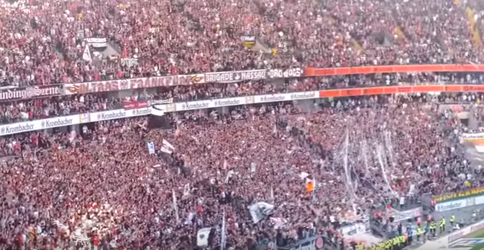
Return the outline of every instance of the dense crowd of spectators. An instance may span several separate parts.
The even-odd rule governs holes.
[[[78,133],[73,132],[48,135],[41,132],[26,133],[2,138],[2,148],[15,152],[15,156],[1,165],[2,212],[0,218],[0,244],[7,246],[43,247],[47,249],[74,249],[84,244],[120,249],[192,249],[196,244],[197,230],[207,227],[215,228],[209,244],[213,247],[220,243],[223,217],[225,213],[227,234],[227,249],[253,249],[269,240],[285,245],[312,234],[323,234],[337,242],[342,240],[338,230],[341,222],[361,221],[366,210],[382,202],[382,197],[394,198],[409,191],[438,193],[455,190],[461,181],[458,176],[469,171],[472,166],[464,164],[460,148],[452,149],[445,126],[456,127],[457,123],[452,117],[444,122],[435,105],[426,103],[424,98],[410,99],[381,96],[355,99],[336,99],[320,106],[312,112],[289,104],[237,107],[227,114],[198,111],[168,115],[174,128],[163,130],[150,127],[146,117],[100,122]],[[257,202],[267,202],[275,206],[269,217],[254,224],[246,206]],[[482,179],[480,175],[472,175],[469,180],[473,186],[480,186]],[[166,150],[164,139],[174,147],[172,154],[160,153],[161,148]],[[153,142],[158,155],[150,155],[145,142]],[[317,183],[314,192],[307,192],[307,180],[313,180]],[[300,131],[298,136],[294,135],[294,129]],[[315,148],[308,143],[320,145]],[[393,178],[402,175],[406,178]]]
[[[90,81],[103,79],[239,69],[300,66],[333,67],[358,65],[428,63],[479,63],[483,61],[479,35],[482,29],[481,12],[484,8],[479,1],[427,0],[413,0],[404,2],[370,1],[258,1],[238,0],[230,2],[211,0],[196,2],[174,1],[148,1],[141,4],[131,0],[121,2],[117,1],[63,2],[48,1],[4,0],[2,4],[0,27],[2,33],[0,75],[5,85],[45,84]],[[252,49],[243,48],[243,36],[254,36],[258,44]],[[98,52],[103,47],[109,47],[110,52]],[[134,63],[127,63],[125,59],[133,59]],[[91,48],[86,55],[86,44]],[[272,49],[277,49],[277,53],[273,56]],[[97,41],[91,38],[106,39]]]
[[[340,234],[340,224],[365,221],[364,213],[372,207],[408,193],[431,192],[435,194],[460,189],[465,174],[470,186],[482,186],[483,175],[473,174],[472,166],[455,142],[461,124],[452,117],[444,117],[431,99],[449,102],[479,102],[483,97],[478,94],[444,95],[437,97],[422,94],[408,98],[404,96],[372,96],[361,98],[331,99],[317,105],[281,104],[230,108],[230,113],[222,114],[215,110],[180,113],[165,115],[173,129],[153,128],[147,117],[107,121],[86,125],[80,131],[30,132],[0,138],[0,197],[0,249],[80,249],[84,246],[107,249],[195,249],[199,229],[210,227],[209,249],[215,249],[227,229],[226,250],[266,249],[269,241],[283,247],[310,235],[325,235],[336,246],[350,245]],[[413,0],[398,2],[374,1],[258,1],[240,0],[164,1],[37,1],[1,1],[0,16],[0,80],[3,85],[23,86],[253,68],[303,66],[332,67],[364,65],[427,63],[480,63],[484,61],[480,38],[484,25],[481,21],[482,3],[476,0]],[[206,84],[144,90],[122,97],[106,93],[43,98],[0,103],[1,124],[42,118],[122,108],[126,100],[161,100],[186,101],[263,94],[368,86],[481,83],[484,75],[416,73],[357,75],[317,78]],[[273,204],[274,209],[256,224],[247,207],[258,202]],[[255,36],[259,51],[243,47],[243,36]],[[107,56],[100,48],[108,47],[118,54]],[[151,155],[146,142],[153,142],[156,153]],[[100,46],[88,38],[100,38]],[[315,186],[308,192],[308,182]],[[136,63],[125,63],[132,58]]]
[[[337,149],[341,151],[348,150],[348,172],[354,171],[355,176],[369,176],[361,181],[370,184],[376,190],[384,190],[395,185],[392,179],[375,173],[381,172],[384,167],[387,175],[396,177],[405,173],[407,181],[417,186],[430,179],[433,185],[424,187],[426,192],[437,191],[455,192],[461,188],[461,182],[457,180],[460,173],[454,175],[450,174],[457,169],[464,173],[470,172],[470,165],[465,160],[465,156],[455,143],[441,144],[445,141],[457,142],[455,133],[447,128],[457,127],[456,120],[451,119],[444,122],[440,119],[431,116],[436,108],[435,104],[423,105],[417,102],[404,103],[399,106],[390,106],[375,110],[367,109],[380,104],[381,100],[374,98],[360,101],[350,100],[340,102],[335,105],[331,104],[326,104],[337,109],[353,109],[353,112],[335,112],[331,109],[324,109],[322,115],[313,118],[308,121],[297,119],[292,119],[290,124],[301,128],[312,141],[320,145],[323,152],[331,152],[335,150],[334,145],[344,145]],[[341,157],[331,156],[330,166],[343,171],[344,162]],[[355,188],[355,197],[366,197],[367,190],[360,188]],[[347,133],[352,139],[345,144],[341,136]],[[334,127],[340,120],[345,120],[345,126]],[[388,199],[388,195],[373,198],[374,200]],[[482,181],[477,179],[474,186],[480,186]],[[408,192],[409,187],[407,183],[405,188]],[[393,158],[398,156],[398,160]]]

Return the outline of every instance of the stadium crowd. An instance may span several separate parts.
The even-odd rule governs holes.
[[[443,0],[416,0],[394,3],[387,1],[280,1],[272,0],[268,2],[241,0],[226,2],[211,0],[196,2],[174,1],[148,1],[141,4],[134,1],[73,1],[69,2],[11,0],[2,2],[1,33],[2,33],[0,75],[5,85],[36,85],[72,82],[80,82],[107,79],[224,70],[298,66],[331,67],[359,65],[438,63],[480,63],[484,59],[480,49],[480,32],[483,26],[480,15],[483,7],[479,1]],[[244,50],[242,39],[244,36],[255,37],[259,46]],[[108,46],[114,51],[100,57],[97,50]],[[125,59],[134,59],[137,63],[126,63]],[[86,44],[91,48],[86,55]]]
[[[446,120],[444,124],[440,118],[432,116],[437,106],[430,102],[423,105],[418,102],[405,102],[398,107],[391,106],[375,110],[359,108],[363,107],[371,107],[382,101],[375,98],[356,101],[350,100],[333,106],[337,109],[356,109],[352,112],[334,112],[331,108],[323,111],[323,115],[312,117],[308,122],[292,117],[290,124],[301,128],[311,141],[321,146],[322,152],[330,152],[335,150],[334,145],[343,145],[339,150],[348,150],[350,166],[365,166],[361,168],[353,170],[357,176],[371,176],[364,182],[369,183],[377,190],[384,190],[387,185],[393,186],[397,184],[395,180],[372,172],[381,172],[381,165],[388,164],[388,176],[395,177],[405,175],[406,180],[417,186],[430,180],[433,185],[424,187],[427,192],[439,190],[447,192],[453,192],[461,189],[461,182],[457,180],[460,173],[451,174],[456,168],[462,173],[473,172],[471,166],[458,146],[455,134],[446,132],[447,127],[458,127],[457,119]],[[340,157],[332,159],[330,165],[337,169],[343,169],[344,164]],[[341,135],[348,133],[351,140],[346,146],[341,141]],[[357,197],[365,196],[367,190],[355,188],[354,192]],[[474,185],[480,186],[482,181],[476,178]],[[388,199],[388,196],[384,195],[374,199]],[[336,126],[340,121],[344,121],[345,126]],[[373,158],[368,151],[375,152]],[[444,141],[453,142],[443,145]],[[409,189],[408,185],[402,188]],[[393,158],[398,155],[398,160]],[[326,129],[330,126],[334,129]],[[327,104],[330,108],[332,104]],[[399,150],[394,152],[394,148]]]
[[[229,250],[266,249],[271,241],[280,246],[286,246],[309,235],[324,234],[336,248],[349,244],[339,233],[341,224],[364,221],[365,210],[406,193],[454,191],[462,187],[461,174],[470,174],[470,186],[482,186],[483,175],[473,172],[451,132],[461,126],[454,118],[445,119],[428,95],[414,97],[376,96],[330,100],[323,104],[294,106],[288,103],[230,108],[230,113],[198,111],[165,115],[174,128],[163,130],[151,127],[147,117],[107,121],[87,125],[80,131],[33,132],[0,137],[0,154],[4,156],[0,165],[0,249],[115,249],[196,249],[198,230],[208,227],[213,228],[207,240],[210,249],[225,241]],[[484,59],[480,38],[484,25],[481,21],[482,2],[475,0],[411,0],[395,3],[387,1],[251,1],[247,0],[159,1],[35,1],[1,1],[0,19],[0,80],[4,85],[25,86],[226,70],[298,66],[333,67],[363,65],[437,63],[481,63]],[[185,101],[251,95],[365,86],[482,82],[483,74],[418,73],[412,74],[379,74],[232,83],[212,83],[137,91],[122,98],[105,93],[3,102],[0,106],[1,124],[50,117],[122,108],[126,100],[162,100]],[[257,223],[246,207],[259,202],[271,203],[275,207]],[[107,38],[102,47],[112,47],[117,55],[99,57],[99,46],[89,38]],[[482,95],[441,96],[442,101],[482,101]],[[257,49],[243,48],[243,36],[255,36]],[[149,153],[146,142],[154,142],[156,154]],[[137,63],[128,66],[123,59],[136,59]]]
[[[339,224],[365,220],[362,216],[367,209],[382,202],[381,197],[393,197],[409,192],[439,192],[455,190],[460,174],[471,172],[469,165],[462,165],[462,153],[447,144],[449,134],[443,132],[443,126],[456,126],[452,118],[447,122],[440,122],[438,110],[421,96],[418,100],[380,96],[360,99],[342,99],[307,110],[285,103],[274,105],[232,108],[230,114],[198,111],[169,115],[174,127],[168,130],[151,128],[145,117],[101,122],[87,131],[48,135],[38,132],[10,136],[15,140],[1,146],[17,153],[2,165],[1,183],[3,207],[0,220],[0,241],[3,246],[52,249],[77,249],[85,244],[105,249],[192,249],[196,244],[197,230],[207,227],[215,228],[209,239],[211,248],[220,243],[223,213],[226,219],[227,249],[255,249],[269,239],[281,247],[311,234],[322,233],[337,243],[343,240],[338,233]],[[254,224],[246,206],[257,202],[267,202],[275,206],[269,217]],[[153,142],[158,153],[150,156],[145,142]],[[482,179],[480,175],[472,175],[472,186],[479,186]],[[346,133],[351,141],[366,141],[367,146],[348,144]],[[307,190],[308,179],[317,183],[313,192]],[[307,146],[310,141],[321,146],[318,151]],[[170,143],[173,152],[166,152],[165,141]],[[294,129],[300,130],[303,136],[294,136]],[[397,166],[405,166],[403,173]],[[405,178],[393,179],[402,174]]]

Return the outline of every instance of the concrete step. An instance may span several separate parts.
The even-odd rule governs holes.
[[[257,52],[262,51],[264,53],[272,53],[272,49],[270,48],[263,42],[259,39],[256,39],[256,42],[254,46],[252,47],[251,48],[252,51],[256,51]]]

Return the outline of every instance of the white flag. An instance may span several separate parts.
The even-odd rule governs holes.
[[[163,140],[163,145],[172,150],[175,150],[175,147],[170,143],[164,139]]]
[[[167,154],[171,154],[174,152],[172,151],[168,148],[164,146],[163,145],[160,149],[160,151],[161,151]]]
[[[147,142],[147,146],[149,154],[153,155],[154,153],[155,155],[155,147],[154,142]]]
[[[160,150],[165,153],[170,154],[175,150],[175,147],[170,143],[164,139],[163,138],[162,145],[162,146]]]
[[[274,205],[264,202],[259,202],[254,204],[253,204],[248,207],[250,213],[253,221],[255,223],[257,223],[262,220],[274,210]]]
[[[306,178],[311,174],[309,174],[305,172],[301,172],[299,175],[299,176],[301,179],[302,180],[306,180]]]
[[[89,46],[87,43],[86,46],[82,56],[82,59],[86,61],[90,62],[92,61],[91,54],[89,47]]]
[[[177,198],[174,190],[172,190],[173,202],[174,209],[175,215],[176,223],[179,224],[178,206],[177,205]]]
[[[188,183],[184,185],[183,197],[185,198],[190,196],[191,194],[190,183]]]
[[[151,111],[151,115],[155,116],[159,116],[160,117],[165,115],[165,113],[163,109],[158,106],[160,105],[153,105],[153,107],[152,105],[150,109]]]
[[[69,141],[72,143],[73,142],[77,135],[76,131],[74,130],[73,131],[72,130],[70,134]]]
[[[251,173],[255,173],[256,172],[257,164],[253,162],[252,162],[250,167],[250,171]]]
[[[234,171],[230,170],[227,174],[225,179],[225,183],[228,183],[230,179],[234,175]]]
[[[197,233],[197,246],[200,247],[204,247],[208,246],[209,242],[208,241],[211,230],[211,228],[201,228]]]

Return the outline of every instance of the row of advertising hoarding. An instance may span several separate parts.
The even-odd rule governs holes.
[[[372,66],[333,68],[301,68],[271,69],[263,69],[236,71],[216,72],[185,75],[161,76],[141,78],[123,79],[77,83],[71,83],[48,85],[22,87],[18,88],[12,87],[0,87],[0,101],[6,101],[45,97],[67,95],[108,92],[151,88],[164,86],[191,85],[202,84],[210,82],[226,83],[253,80],[276,79],[307,77],[358,74],[391,73],[445,72],[484,72],[484,65],[468,64],[470,65],[402,65],[380,66]],[[442,92],[456,92],[460,91],[479,92],[483,92],[483,88],[478,85],[468,85],[469,89],[463,89],[458,86],[448,85]],[[375,88],[366,88],[367,94],[379,94]],[[358,95],[357,90],[352,90],[341,95]]]
[[[20,133],[48,129],[75,125],[100,121],[126,118],[149,115],[152,111],[150,101],[137,101],[135,105],[131,105],[129,109],[121,109],[96,112],[57,117],[0,125],[0,136],[10,135]],[[252,104],[277,102],[299,100],[319,99],[319,91],[310,91],[308,92],[282,93],[280,94],[239,97],[218,99],[197,101],[183,102],[166,103],[155,101],[157,108],[166,113],[200,109],[215,108]]]
[[[465,207],[469,207],[479,205],[484,205],[484,187],[473,187],[475,188],[467,187],[463,187],[463,189],[459,191],[446,193],[441,195],[434,195],[432,198],[436,211],[441,212],[447,211],[464,208]],[[467,186],[466,184],[462,186]]]
[[[0,125],[0,136],[8,135],[25,132],[60,127],[104,120],[133,117],[151,114],[151,106],[153,102],[157,104],[157,108],[166,113],[201,109],[216,108],[231,106],[290,101],[335,97],[356,96],[368,95],[406,93],[424,93],[430,91],[437,91],[444,92],[448,90],[458,92],[468,89],[476,90],[481,89],[484,91],[484,86],[472,85],[428,85],[424,86],[410,86],[384,87],[326,90],[275,94],[251,96],[227,98],[182,102],[176,102],[172,99],[153,101],[138,101],[129,103],[129,108],[76,115],[21,122],[10,124]]]

